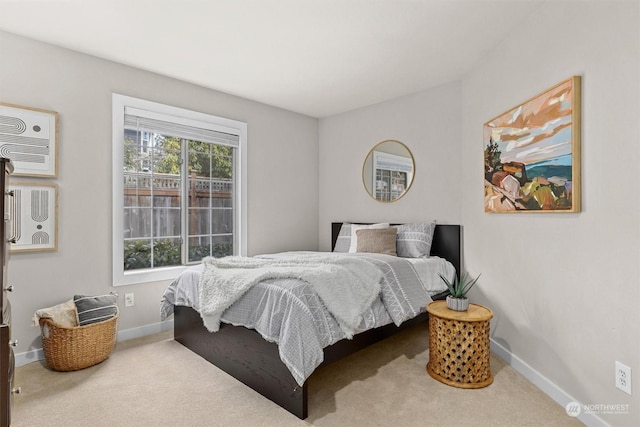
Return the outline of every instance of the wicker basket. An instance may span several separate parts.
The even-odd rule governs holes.
[[[83,369],[97,364],[108,358],[114,347],[116,342],[118,313],[112,318],[101,322],[70,328],[62,327],[55,324],[49,319],[42,317],[39,321],[41,328],[41,334],[46,363],[52,369],[58,371],[71,371]]]

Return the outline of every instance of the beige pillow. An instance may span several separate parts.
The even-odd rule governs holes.
[[[351,229],[350,231],[351,235],[351,239],[350,246],[348,252],[353,253],[357,252],[357,231],[363,229],[382,229],[387,228],[391,225],[388,223],[379,223],[375,224],[351,224]]]
[[[356,231],[357,237],[357,252],[386,254],[389,255],[396,256],[396,245],[397,227],[388,227],[390,228],[378,229],[362,229]]]

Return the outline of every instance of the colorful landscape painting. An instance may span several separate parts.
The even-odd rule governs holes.
[[[574,76],[484,124],[484,196],[485,212],[580,212],[580,76]]]

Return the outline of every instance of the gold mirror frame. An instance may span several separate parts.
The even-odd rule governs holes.
[[[385,140],[375,145],[369,152],[365,159],[362,170],[362,174],[363,184],[367,192],[374,200],[385,203],[390,203],[398,200],[404,196],[411,187],[415,173],[415,164],[413,156],[411,152],[407,146],[401,142],[396,140]],[[375,167],[376,164],[388,167],[384,169]],[[376,175],[382,175],[380,179],[375,179]]]

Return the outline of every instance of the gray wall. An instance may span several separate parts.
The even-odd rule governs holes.
[[[406,222],[436,219],[443,223],[460,223],[461,200],[460,195],[461,83],[455,82],[422,92],[320,120],[320,184],[319,193],[320,201],[319,228],[320,250],[330,250],[330,225],[331,221],[394,222]],[[404,143],[412,153],[415,161],[414,181],[408,192],[398,201],[391,203],[376,202],[365,190],[362,177],[362,167],[369,152],[377,143],[392,138]]]
[[[640,11],[638,2],[550,2],[518,26],[518,30],[491,51],[463,81],[462,184],[465,266],[473,273],[483,272],[482,282],[475,290],[474,298],[494,308],[493,339],[580,402],[587,404],[619,403],[631,405],[632,415],[602,415],[611,425],[640,425],[639,381],[635,381],[633,398],[614,387],[614,361],[619,360],[637,370],[640,352],[640,283],[638,279],[640,255],[640,194],[636,189],[638,183],[640,126]],[[483,214],[481,133],[483,123],[572,75],[582,75],[582,212],[577,214]]]
[[[636,189],[638,183],[640,127],[640,14],[638,2],[548,2],[518,26],[517,30],[488,53],[461,81],[362,109],[320,120],[320,212],[319,235],[321,248],[329,249],[328,223],[335,220],[398,221],[430,219],[463,225],[464,268],[473,274],[483,273],[479,285],[472,290],[472,300],[493,308],[492,340],[504,349],[510,362],[531,373],[548,394],[561,399],[574,399],[584,404],[630,404],[630,415],[597,415],[614,426],[640,425],[639,382],[635,379],[632,398],[614,387],[614,360],[618,360],[637,370],[640,351],[640,283],[638,279],[640,255],[640,194]],[[583,76],[582,157],[582,212],[574,214],[485,214],[483,202],[483,123],[573,75]],[[384,139],[397,139],[408,144],[416,160],[416,180],[406,196],[397,203],[385,204],[374,201],[365,193],[360,176],[362,163],[370,147]]]
[[[114,92],[246,122],[248,126],[248,254],[296,249],[315,250],[318,246],[317,228],[318,220],[318,124],[316,119],[254,102],[71,51],[0,32],[0,101],[59,112],[59,176],[53,181],[59,185],[59,251],[51,253],[12,254],[9,277],[16,289],[12,296],[14,336],[20,340],[16,353],[40,348],[39,329],[31,327],[31,318],[35,310],[65,301],[76,293],[97,294],[111,291],[111,210],[111,98]],[[120,295],[121,314],[119,329],[123,331],[159,323],[159,304],[166,282],[114,288]],[[135,307],[123,308],[124,292],[135,292]]]

